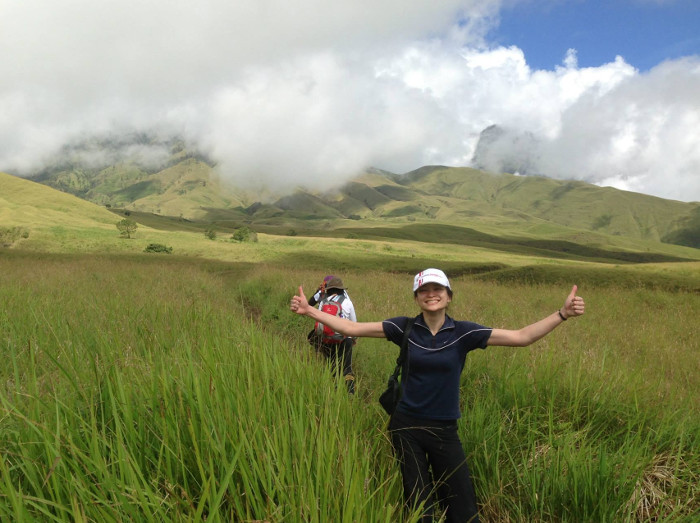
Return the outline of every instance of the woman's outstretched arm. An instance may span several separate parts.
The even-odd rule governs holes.
[[[290,302],[290,310],[298,314],[307,316],[326,325],[335,331],[339,332],[346,336],[353,337],[370,337],[381,338],[385,337],[382,322],[356,322],[328,314],[310,305],[304,294],[302,286],[300,286],[297,295],[293,296]]]
[[[539,321],[518,330],[498,329],[494,328],[488,341],[488,346],[517,346],[522,347],[527,346],[544,337],[569,318],[582,315],[585,311],[585,304],[583,298],[576,295],[577,287],[575,284],[567,297],[562,308]]]

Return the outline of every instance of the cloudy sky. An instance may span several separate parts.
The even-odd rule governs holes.
[[[28,174],[56,155],[63,145],[87,138],[139,131],[181,136],[209,153],[218,163],[221,173],[240,185],[332,187],[371,166],[400,174],[428,164],[470,166],[481,131],[494,124],[505,131],[481,163],[495,171],[522,159],[531,172],[562,179],[576,179],[683,201],[700,201],[700,4],[695,0],[338,0],[62,0],[0,0],[0,171]]]

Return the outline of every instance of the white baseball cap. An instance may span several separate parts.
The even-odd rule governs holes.
[[[448,279],[444,272],[441,270],[433,268],[429,268],[416,274],[414,278],[413,289],[414,292],[423,285],[429,283],[436,283],[448,288],[450,288],[450,284]]]

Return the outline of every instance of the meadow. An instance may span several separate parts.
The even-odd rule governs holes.
[[[451,275],[455,294],[451,315],[498,327],[519,327],[557,310],[574,282],[587,302],[587,315],[562,325],[545,339],[525,349],[493,348],[470,354],[463,374],[461,434],[474,477],[484,522],[697,521],[700,514],[700,369],[697,338],[700,303],[697,263],[617,265],[499,254],[476,248],[365,240],[320,240],[334,246],[336,257],[308,239],[261,235],[260,243],[236,245],[150,231],[150,237],[178,243],[174,255],[143,253],[139,241],[122,240],[112,252],[81,252],[102,241],[73,236],[71,246],[47,252],[38,233],[36,248],[0,249],[0,348],[3,360],[0,400],[0,519],[16,521],[128,521],[411,522],[418,516],[402,513],[400,480],[385,430],[388,419],[377,401],[398,349],[384,340],[360,340],[353,354],[358,393],[350,398],[305,341],[310,322],[291,313],[286,306],[300,284],[310,293],[326,273],[342,273],[362,321],[416,313],[410,286],[415,270],[440,265]]]

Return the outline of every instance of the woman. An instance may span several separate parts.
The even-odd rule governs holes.
[[[435,491],[440,509],[445,510],[447,522],[478,522],[476,498],[462,445],[457,434],[457,420],[460,416],[459,405],[460,376],[468,351],[489,346],[527,346],[542,338],[567,319],[584,314],[584,300],[576,294],[577,288],[575,284],[561,308],[539,321],[518,330],[494,329],[470,322],[453,320],[446,312],[453,295],[448,278],[442,270],[431,268],[416,274],[413,285],[414,298],[421,311],[410,332],[408,346],[408,369],[402,380],[402,397],[389,423],[392,444],[400,464],[405,500],[410,507],[424,502],[424,521],[432,521],[432,507],[431,494]],[[301,286],[291,301],[290,306],[292,311],[328,324],[331,328],[351,337],[383,337],[399,345],[409,317],[398,317],[379,322],[355,322],[333,317],[309,306]]]

